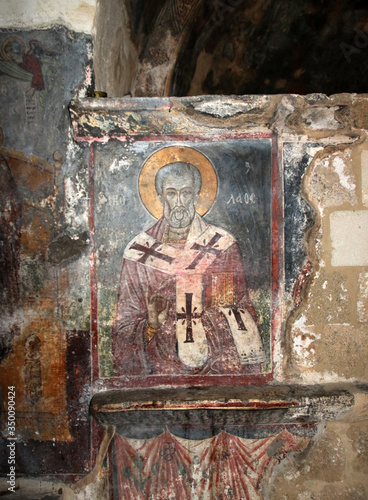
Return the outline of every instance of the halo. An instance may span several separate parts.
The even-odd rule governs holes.
[[[3,43],[1,47],[1,53],[4,59],[7,60],[12,60],[10,56],[6,53],[6,48],[9,43],[13,41],[17,42],[22,48],[23,54],[26,52],[26,46],[23,40],[20,38],[16,36],[11,36],[7,38],[6,38]]]
[[[203,215],[210,209],[216,196],[217,188],[217,177],[213,166],[209,159],[201,153],[193,148],[181,146],[170,146],[159,150],[151,155],[143,165],[139,178],[139,190],[142,202],[150,213],[156,218],[162,217],[163,208],[159,201],[155,188],[155,176],[160,168],[170,163],[179,162],[189,163],[197,167],[201,174],[202,178],[202,185],[198,200],[196,204],[196,212]]]

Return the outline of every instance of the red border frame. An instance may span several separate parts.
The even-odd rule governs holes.
[[[89,259],[90,277],[90,290],[91,312],[91,324],[90,328],[91,332],[91,346],[92,362],[91,366],[92,374],[92,381],[93,381],[99,378],[99,348],[98,325],[98,297],[97,274],[97,264],[95,248],[95,218],[94,220],[95,206],[94,179],[94,169],[95,165],[94,160],[94,150],[92,145],[90,151],[89,174],[89,221],[91,245],[91,251]]]
[[[273,380],[273,353],[276,333],[281,326],[281,306],[280,283],[282,274],[283,250],[281,229],[282,225],[282,203],[283,187],[279,157],[278,143],[276,135],[270,132],[250,133],[234,133],[211,135],[207,134],[187,135],[126,135],[112,138],[123,142],[148,141],[169,142],[173,141],[204,142],[248,139],[271,139],[271,163],[272,167],[271,182],[271,330],[270,344],[271,370],[268,374],[230,375],[206,375],[202,376],[164,375],[133,377],[124,376],[120,377],[100,378],[99,373],[98,328],[98,306],[97,265],[94,240],[95,232],[95,223],[94,219],[95,207],[94,178],[94,143],[107,142],[96,139],[90,140],[89,185],[89,218],[91,242],[90,267],[91,315],[91,326],[92,380],[94,384],[93,393],[103,390],[115,389],[150,388],[166,388],[200,386],[200,387],[256,385],[262,385]]]

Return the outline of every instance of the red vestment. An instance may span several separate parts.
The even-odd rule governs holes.
[[[42,62],[37,59],[32,53],[29,52],[23,56],[23,62],[19,64],[20,67],[33,75],[31,84],[32,88],[39,91],[44,90],[45,87],[43,77],[41,66],[42,66]]]
[[[255,326],[257,322],[256,314],[249,298],[238,244],[231,235],[222,229],[209,225],[197,214],[192,224],[193,230],[185,243],[173,245],[162,242],[168,222],[163,218],[147,231],[139,235],[128,244],[123,261],[117,306],[112,335],[112,346],[115,375],[200,374],[246,374],[250,367],[265,361],[262,344],[257,325],[253,329],[253,336],[249,343],[249,354],[241,354],[234,340],[236,333],[227,314],[237,314],[237,320],[241,321],[239,309],[244,320],[246,313]],[[169,302],[169,315],[147,346],[144,341],[147,318],[147,297],[159,290],[162,308]],[[188,321],[193,328],[193,343],[184,342],[182,336],[188,328]],[[193,305],[189,321],[183,298],[193,295]]]

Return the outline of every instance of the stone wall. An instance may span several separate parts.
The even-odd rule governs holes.
[[[111,164],[111,147],[106,140],[113,137],[124,144],[125,163],[133,160],[129,148],[153,132],[156,139],[164,132],[165,140],[172,134],[176,142],[201,149],[201,140],[219,141],[225,133],[228,140],[240,135],[272,132],[277,139],[278,160],[282,166],[283,218],[283,260],[280,328],[275,330],[273,357],[273,381],[268,383],[266,395],[254,380],[251,395],[243,387],[226,388],[227,401],[234,397],[241,403],[258,400],[262,406],[275,399],[291,402],[291,393],[281,396],[278,390],[287,386],[297,400],[303,390],[307,390],[307,399],[300,403],[295,418],[298,426],[313,421],[317,426],[308,446],[301,451],[285,455],[273,468],[271,478],[265,471],[260,480],[256,498],[333,498],[336,494],[343,498],[365,498],[367,479],[363,466],[366,444],[365,436],[367,403],[365,392],[367,377],[365,358],[365,264],[367,246],[365,222],[366,119],[365,115],[366,97],[362,95],[339,95],[328,97],[320,94],[303,97],[297,96],[214,98],[209,97],[156,99],[152,108],[149,101],[121,100],[108,100],[105,105],[96,105],[85,102],[75,103],[72,108],[75,136],[80,143],[99,141],[106,145],[99,146],[105,157],[97,156],[100,165]],[[122,424],[124,413],[109,417],[109,412],[126,404],[129,396],[112,397],[108,394],[93,406],[95,415],[105,423],[114,423],[122,434],[132,438],[132,428],[150,429],[154,434],[160,426],[153,415],[130,424]],[[198,412],[203,399],[223,401],[224,389],[218,386],[215,393],[198,392],[160,394],[146,390],[137,395],[135,405],[145,404],[146,400],[167,401],[168,408],[190,398]],[[212,430],[215,434],[225,425],[225,429],[233,433],[235,424],[220,415]],[[346,390],[355,400],[352,408],[347,399],[339,403],[332,393]],[[188,415],[180,427],[197,426],[196,417]],[[98,391],[112,390],[113,386],[106,379],[99,382]],[[310,392],[323,387],[326,393],[315,400]],[[137,104],[141,110],[141,119],[134,114]],[[193,144],[187,137],[190,132],[197,142]],[[249,421],[244,420],[243,429],[249,429]],[[108,185],[108,175],[104,174],[104,186]],[[175,424],[168,416],[168,428]],[[287,427],[285,415],[280,421]],[[128,119],[133,114],[135,122]]]
[[[262,404],[252,425],[256,430],[266,411],[268,426],[273,422],[280,428],[287,428],[293,420],[301,430],[306,423],[315,427],[311,435],[301,434],[310,441],[308,447],[295,445],[262,474],[255,494],[260,498],[329,498],[337,493],[342,498],[366,496],[366,478],[364,466],[366,451],[366,397],[364,389],[367,379],[365,362],[366,296],[365,284],[366,246],[364,223],[366,212],[366,150],[365,96],[344,95],[332,96],[313,95],[302,98],[298,96],[169,99],[155,101],[156,120],[148,100],[75,101],[71,108],[75,139],[69,139],[70,157],[59,173],[64,180],[65,198],[55,195],[64,218],[61,229],[48,244],[48,265],[66,276],[60,283],[56,297],[64,299],[65,313],[58,321],[67,328],[67,343],[61,359],[66,365],[67,384],[76,391],[76,380],[70,380],[68,374],[87,358],[76,348],[91,318],[96,317],[100,323],[104,317],[90,312],[88,282],[93,287],[93,274],[88,276],[88,255],[91,264],[91,250],[101,257],[101,248],[114,248],[115,237],[106,233],[103,240],[91,231],[90,206],[85,197],[91,186],[86,144],[103,139],[96,152],[99,165],[95,175],[95,188],[104,185],[104,200],[98,190],[89,192],[99,200],[96,214],[116,198],[106,198],[109,181],[105,165],[122,165],[121,175],[129,171],[129,161],[135,161],[128,148],[141,148],[142,141],[155,141],[164,130],[166,139],[172,134],[176,143],[201,148],[200,141],[224,137],[231,131],[232,139],[270,133],[276,138],[278,163],[282,181],[278,186],[283,194],[281,253],[284,263],[280,277],[279,313],[273,348],[273,379],[262,388],[255,377],[251,391],[234,383],[229,387],[218,386],[215,393],[192,390],[188,396],[179,391],[157,395],[154,389],[135,394],[135,406],[154,399],[175,401],[176,406],[190,399],[196,412],[200,406],[205,412],[206,401],[221,402],[225,394],[242,406]],[[67,430],[77,414],[68,409],[65,432],[61,419],[57,430],[40,421],[40,427],[20,424],[17,430],[21,445],[35,446],[32,433],[42,433],[41,441],[50,447],[54,437],[61,442],[69,441]],[[29,387],[29,377],[37,378],[36,359],[31,355],[33,368],[16,383],[19,388],[25,383],[25,402],[33,400],[46,409],[46,380]],[[284,405],[298,404],[297,410],[287,415],[271,417],[270,404],[275,400]],[[99,377],[97,365],[93,394],[113,388],[108,379]],[[97,418],[113,400],[108,396],[93,407]],[[28,339],[26,324],[21,319],[19,340],[11,345],[14,353],[22,338]],[[15,368],[14,357],[11,353],[3,362],[4,369]],[[29,259],[23,237],[21,266]],[[242,426],[244,438],[249,439],[249,421],[244,420]],[[58,390],[66,395],[66,404],[71,393],[61,387],[64,375],[59,379]],[[92,486],[83,481],[81,495],[88,495]],[[4,153],[8,166],[16,165],[7,149]],[[33,312],[46,311],[43,303],[33,305]],[[220,423],[210,427],[215,434],[224,424]],[[110,357],[104,346],[100,343],[101,355]],[[47,366],[41,354],[40,374]],[[46,341],[35,326],[42,347]],[[23,290],[20,312],[25,315]],[[188,142],[188,135],[198,138],[196,143]],[[45,467],[46,478],[52,478],[51,470]],[[90,234],[90,240],[81,241],[82,234]],[[60,485],[66,496],[71,487]],[[106,275],[101,283],[114,282]],[[227,418],[226,430],[234,433]],[[96,454],[99,447],[97,440],[93,448]],[[114,425],[121,426],[118,414]],[[132,202],[126,196],[123,206]],[[40,249],[33,250],[40,260]],[[143,418],[141,425],[150,432]],[[262,436],[253,432],[253,440]],[[19,456],[27,458],[19,447]],[[89,478],[96,479],[97,469]],[[70,436],[78,437],[75,428]],[[100,472],[103,478],[106,471],[103,467]],[[91,327],[91,332],[104,333]],[[119,217],[117,223],[126,228]],[[195,423],[188,413],[188,422]],[[30,463],[23,470],[29,473]],[[155,423],[155,433],[161,424]],[[152,130],[155,139],[149,137]]]

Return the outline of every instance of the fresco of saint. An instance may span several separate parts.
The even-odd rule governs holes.
[[[256,314],[249,297],[239,246],[234,237],[224,229],[207,223],[199,212],[211,192],[214,198],[216,189],[213,168],[207,160],[206,166],[199,167],[187,161],[174,161],[151,168],[150,177],[140,181],[141,192],[146,191],[146,206],[158,201],[161,206],[162,215],[152,227],[133,238],[125,249],[121,274],[117,305],[112,334],[112,346],[115,376],[198,374],[209,375],[259,373],[265,356]],[[212,169],[212,182],[204,170]]]
[[[0,76],[6,75],[21,81],[30,82],[30,87],[29,92],[33,95],[35,91],[41,91],[45,89],[44,80],[42,70],[42,62],[40,58],[43,56],[53,56],[57,55],[56,51],[42,44],[37,40],[30,40],[28,51],[25,43],[21,38],[14,36],[10,36],[5,39],[1,46],[0,55]]]

